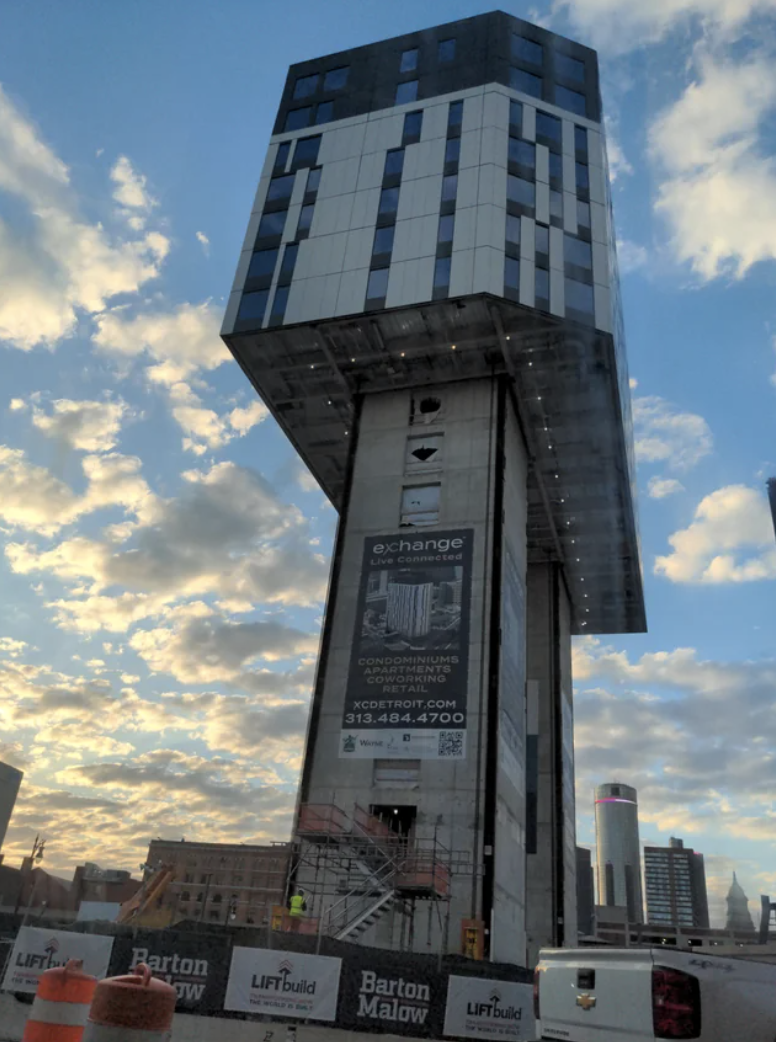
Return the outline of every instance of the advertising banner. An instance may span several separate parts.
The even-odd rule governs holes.
[[[18,933],[3,981],[3,989],[8,991],[34,994],[37,989],[39,977],[47,969],[64,966],[70,958],[83,959],[83,972],[103,979],[107,975],[114,938],[110,937],[29,927],[22,927]]]
[[[441,1026],[440,1013],[444,996],[444,977],[429,966],[430,960],[416,958],[406,953],[399,955],[389,952],[380,953],[373,950],[358,958],[349,957],[345,960],[337,1021],[338,1026],[361,1032],[375,1032],[423,1037],[438,1037]]]
[[[365,539],[359,596],[341,734],[340,758],[465,759],[471,574],[474,532],[470,529],[456,531],[379,536]]]
[[[445,1036],[480,1039],[511,1040],[516,1042],[535,1039],[535,1022],[533,1014],[533,991],[531,985],[499,980],[451,975],[449,979],[443,1032]]]
[[[139,931],[135,937],[120,937],[116,939],[110,964],[110,976],[126,974],[140,963],[146,963],[155,976],[164,980],[175,988],[177,995],[176,1010],[198,1013],[222,1010],[228,952],[228,942],[218,936],[188,935],[166,931]]]
[[[341,959],[282,951],[234,947],[224,1005],[225,1010],[248,1012],[303,1019],[335,1021],[341,969]]]

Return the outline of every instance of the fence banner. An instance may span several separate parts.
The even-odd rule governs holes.
[[[344,959],[343,976],[337,1020],[338,1026],[355,1031],[381,1032],[418,1037],[438,1037],[441,1030],[441,1010],[444,999],[444,976],[436,971],[432,959],[411,954],[367,949],[360,955],[350,954]]]
[[[2,988],[8,991],[35,994],[40,976],[47,969],[64,966],[70,958],[83,959],[83,972],[101,978],[107,975],[113,944],[113,937],[29,927],[22,927],[19,931],[6,970]]]
[[[342,959],[265,949],[234,947],[224,1005],[225,1010],[258,1013],[303,1019],[334,1021],[336,1017]]]
[[[535,1022],[533,1014],[533,994],[531,985],[491,979],[450,975],[449,979],[443,1035],[464,1038],[522,1041],[535,1039]]]
[[[141,931],[134,937],[117,937],[110,965],[110,976],[125,974],[142,962],[147,964],[155,976],[171,984],[177,992],[176,1010],[194,1013],[218,1012],[223,1008],[223,998],[226,982],[226,972],[229,944],[225,937],[186,934],[169,931]]]

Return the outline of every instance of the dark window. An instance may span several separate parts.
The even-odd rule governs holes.
[[[333,118],[333,101],[326,101],[318,105],[316,110],[315,121],[314,121],[316,125],[330,122]]]
[[[442,287],[449,286],[450,281],[451,257],[437,258],[435,265],[433,287],[437,289]]]
[[[402,73],[414,71],[417,67],[418,59],[418,48],[413,48],[402,52],[400,63],[400,72]]]
[[[587,165],[579,162],[575,163],[576,169],[576,185],[578,189],[589,189],[589,169]]]
[[[267,195],[267,201],[274,201],[282,199],[288,199],[291,195],[295,179],[294,174],[275,177],[270,180]]]
[[[513,57],[519,60],[536,65],[541,65],[543,61],[543,50],[541,45],[535,42],[517,34],[512,34],[512,53]]]
[[[367,300],[384,299],[387,293],[389,271],[388,267],[370,271],[367,289]]]
[[[510,67],[510,79],[509,86],[513,89],[537,98],[541,98],[543,82],[541,77],[517,68]]]
[[[614,869],[612,863],[607,863],[605,866],[605,904],[608,906],[616,906],[615,896]]]
[[[544,268],[536,268],[535,275],[535,303],[537,307],[543,307],[545,310],[549,310],[549,298],[550,294],[549,283],[549,271]]]
[[[535,147],[533,143],[510,137],[508,155],[509,160],[532,170],[535,168]]]
[[[418,92],[418,80],[412,80],[397,84],[395,96],[395,105],[405,104],[417,100]]]
[[[422,112],[412,112],[405,115],[403,131],[403,144],[414,143],[420,140],[423,114]]]
[[[510,126],[515,127],[521,132],[522,124],[523,107],[521,102],[512,99],[510,102],[510,113],[509,118]]]
[[[556,180],[562,183],[563,169],[563,165],[562,156],[558,153],[551,151],[549,154],[549,175],[551,180]]]
[[[443,177],[441,201],[444,202],[455,200],[457,192],[458,176],[454,174]]]
[[[544,139],[559,145],[562,143],[562,124],[560,119],[545,113],[537,111],[536,116],[536,134],[537,140]]]
[[[453,241],[454,227],[454,214],[448,214],[440,217],[438,229],[438,243],[450,243]]]
[[[556,74],[562,78],[575,81],[584,85],[585,79],[585,67],[583,62],[579,60],[563,54],[555,52],[555,64]]]
[[[453,60],[455,56],[456,39],[448,39],[439,42],[437,56],[440,63],[445,62],[449,62]]]
[[[285,170],[291,147],[291,142],[287,141],[281,143],[276,154],[274,165],[274,170]]]
[[[512,202],[519,203],[531,208],[535,207],[535,184],[524,179],[513,175],[508,175],[508,200]]]
[[[320,183],[322,168],[318,167],[309,170],[306,186],[306,192],[317,191]]]
[[[297,232],[309,231],[312,220],[314,208],[313,204],[302,206],[300,214]]]
[[[549,229],[547,226],[536,224],[535,229],[535,251],[539,254],[549,255]]]
[[[287,114],[285,126],[285,131],[293,131],[307,127],[310,123],[312,112],[312,108],[309,106],[291,110]]]
[[[338,90],[344,88],[347,83],[349,72],[349,67],[339,67],[326,73],[324,84],[324,90]]]
[[[283,231],[287,214],[287,210],[280,210],[265,214],[261,218],[257,235],[258,238],[270,236],[281,235]]]
[[[263,250],[254,253],[251,260],[247,276],[248,279],[273,275],[279,252],[278,248],[277,249]]]
[[[311,137],[301,138],[297,140],[296,146],[293,159],[293,167],[296,168],[307,166],[313,166],[316,164],[321,141],[321,135],[316,135]]]
[[[290,288],[287,284],[286,286],[277,286],[270,313],[270,324],[282,323],[284,317],[289,295]],[[235,879],[235,882],[239,881]]]
[[[285,280],[290,278],[293,272],[299,248],[298,243],[286,245],[285,249],[279,275],[280,280]]]
[[[506,241],[511,244],[518,245],[521,239],[521,217],[513,215],[507,215],[506,220]]]
[[[564,254],[566,262],[588,270],[592,270],[592,251],[591,244],[586,241],[567,234],[565,235]]]
[[[565,284],[565,303],[567,314],[570,310],[592,317],[594,313],[594,292],[592,286],[566,277]]]
[[[517,292],[519,291],[519,262],[516,258],[506,257],[505,262],[504,278],[505,286]]]
[[[555,103],[562,108],[567,109],[579,115],[586,116],[586,99],[584,95],[580,93],[556,84],[555,89]]]
[[[586,229],[591,229],[591,223],[590,204],[579,199],[577,202],[577,225]]]
[[[373,247],[372,255],[389,254],[392,252],[395,230],[395,226],[392,225],[376,229]]]
[[[254,320],[260,325],[263,320],[269,295],[269,290],[261,290],[261,291],[244,294],[241,301],[238,316],[238,320]]]
[[[396,213],[398,206],[399,188],[384,188],[381,193],[378,212],[381,215]]]
[[[552,223],[562,226],[563,222],[563,197],[560,191],[550,190],[550,214]]]
[[[458,162],[460,157],[460,138],[451,138],[446,141],[445,159],[445,163],[454,162]]]
[[[460,126],[462,122],[464,100],[459,100],[451,103],[450,102],[448,118],[448,127]]]
[[[316,92],[319,80],[319,75],[318,73],[298,78],[295,85],[293,96],[294,101],[308,97]]]
[[[387,151],[384,169],[384,176],[399,175],[402,173],[405,154],[403,148]]]
[[[575,126],[575,150],[586,155],[588,150],[588,143],[587,130],[581,127]]]

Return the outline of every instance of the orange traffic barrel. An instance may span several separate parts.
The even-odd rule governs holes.
[[[83,1042],[165,1042],[169,1041],[177,995],[174,988],[166,982],[153,977],[147,965],[139,964],[131,974],[102,980],[97,984],[83,1037]]]
[[[65,966],[47,970],[41,974],[32,1008],[23,1035],[23,1042],[81,1042],[89,1011],[97,983],[97,978],[80,972],[83,960],[70,959]]]

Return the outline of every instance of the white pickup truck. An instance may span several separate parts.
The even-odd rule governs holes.
[[[542,951],[535,975],[534,992],[538,1039],[571,1042],[646,1042],[659,1039],[696,1039],[700,1042],[776,1042],[776,966],[750,958],[710,954],[707,948],[687,951],[661,947],[620,949],[602,948]]]

